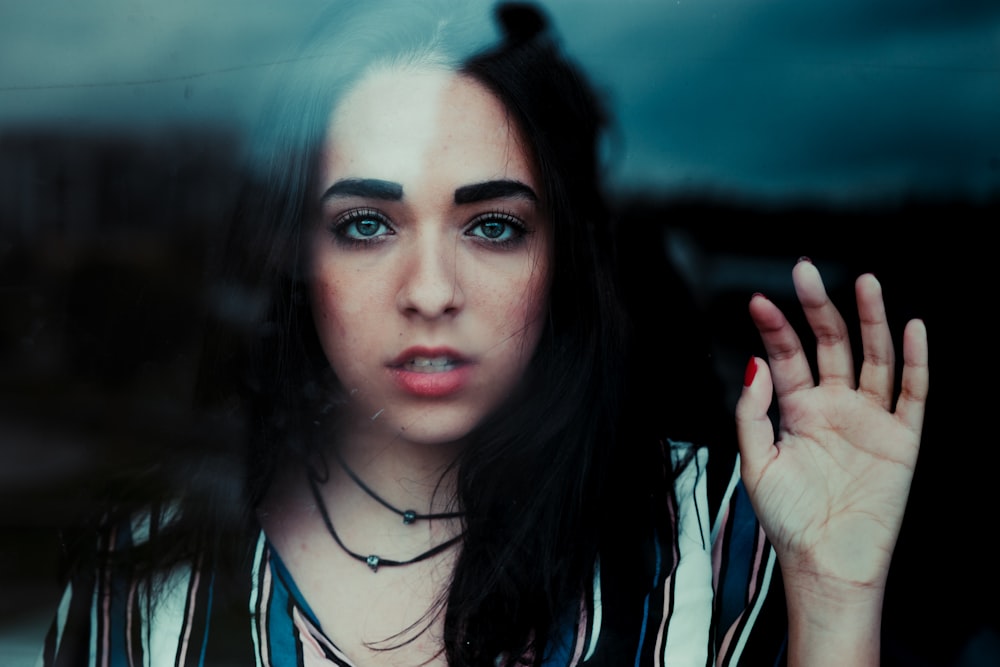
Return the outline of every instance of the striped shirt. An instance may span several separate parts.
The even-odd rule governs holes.
[[[726,485],[720,483],[713,499],[706,472],[708,452],[672,442],[673,456],[692,455],[675,480],[674,500],[669,508],[671,534],[655,535],[647,552],[627,561],[622,554],[602,556],[595,565],[593,579],[578,610],[572,611],[548,645],[545,667],[744,665],[776,665],[785,663],[786,613],[776,557],[758,525],[735,465]],[[353,663],[326,635],[276,551],[261,530],[257,536],[249,579],[249,596],[234,609],[217,599],[214,575],[195,564],[177,567],[154,582],[155,600],[150,599],[148,588],[105,566],[77,575],[67,587],[39,661],[39,667],[200,667],[210,665],[255,665],[259,667],[350,667]],[[121,548],[142,539],[148,528],[138,520],[109,536],[108,548]]]

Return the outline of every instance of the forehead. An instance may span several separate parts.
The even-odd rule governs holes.
[[[355,85],[331,112],[323,158],[323,183],[345,177],[376,177],[412,186],[473,182],[502,178],[512,178],[537,186],[533,159],[513,118],[497,97],[474,79],[454,72],[435,69],[385,68],[371,72]]]

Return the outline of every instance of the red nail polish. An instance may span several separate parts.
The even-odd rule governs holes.
[[[744,386],[749,387],[752,383],[755,377],[757,370],[757,363],[755,357],[752,356],[746,368],[744,378]]]

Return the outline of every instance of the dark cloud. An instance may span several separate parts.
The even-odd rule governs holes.
[[[664,3],[648,1],[552,0],[546,3],[566,44],[605,91],[619,123],[621,139],[614,182],[630,188],[712,188],[764,194],[811,193],[844,198],[867,192],[933,189],[977,196],[1000,188],[1000,134],[995,129],[1000,100],[1000,5],[992,0],[805,3],[786,0],[746,3],[713,1]],[[150,5],[111,0],[94,0],[85,7],[64,1],[60,10],[27,2],[6,3],[0,41],[0,121],[109,126],[212,122],[242,127],[254,113],[244,94],[255,89],[267,68],[283,56],[289,38],[305,27],[324,2],[309,0],[279,6],[263,0]]]

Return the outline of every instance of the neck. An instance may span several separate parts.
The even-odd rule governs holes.
[[[456,472],[454,463],[460,451],[460,445],[456,443],[425,443],[413,442],[400,435],[389,437],[364,424],[360,427],[338,429],[330,440],[330,445],[324,453],[325,468],[316,467],[322,479],[324,470],[329,470],[329,487],[337,488],[337,495],[342,499],[359,499],[359,507],[371,502],[371,509],[393,514],[388,505],[401,511],[412,510],[420,515],[447,513],[455,511],[455,494]],[[316,466],[323,466],[324,462],[317,462]]]
[[[406,524],[401,515],[384,506],[353,479],[347,468],[375,494],[394,507],[422,515],[455,513],[455,470],[451,465],[460,450],[455,446],[409,442],[403,438],[377,438],[372,432],[342,429],[331,432],[330,447],[320,456],[304,463],[289,461],[274,481],[258,511],[267,534],[323,533],[322,541],[340,540],[347,550],[364,555],[371,554],[402,561],[431,550],[458,537],[463,532],[463,519],[459,516],[422,519]],[[334,523],[337,538],[327,535],[326,520]],[[310,476],[318,482],[310,485]]]

